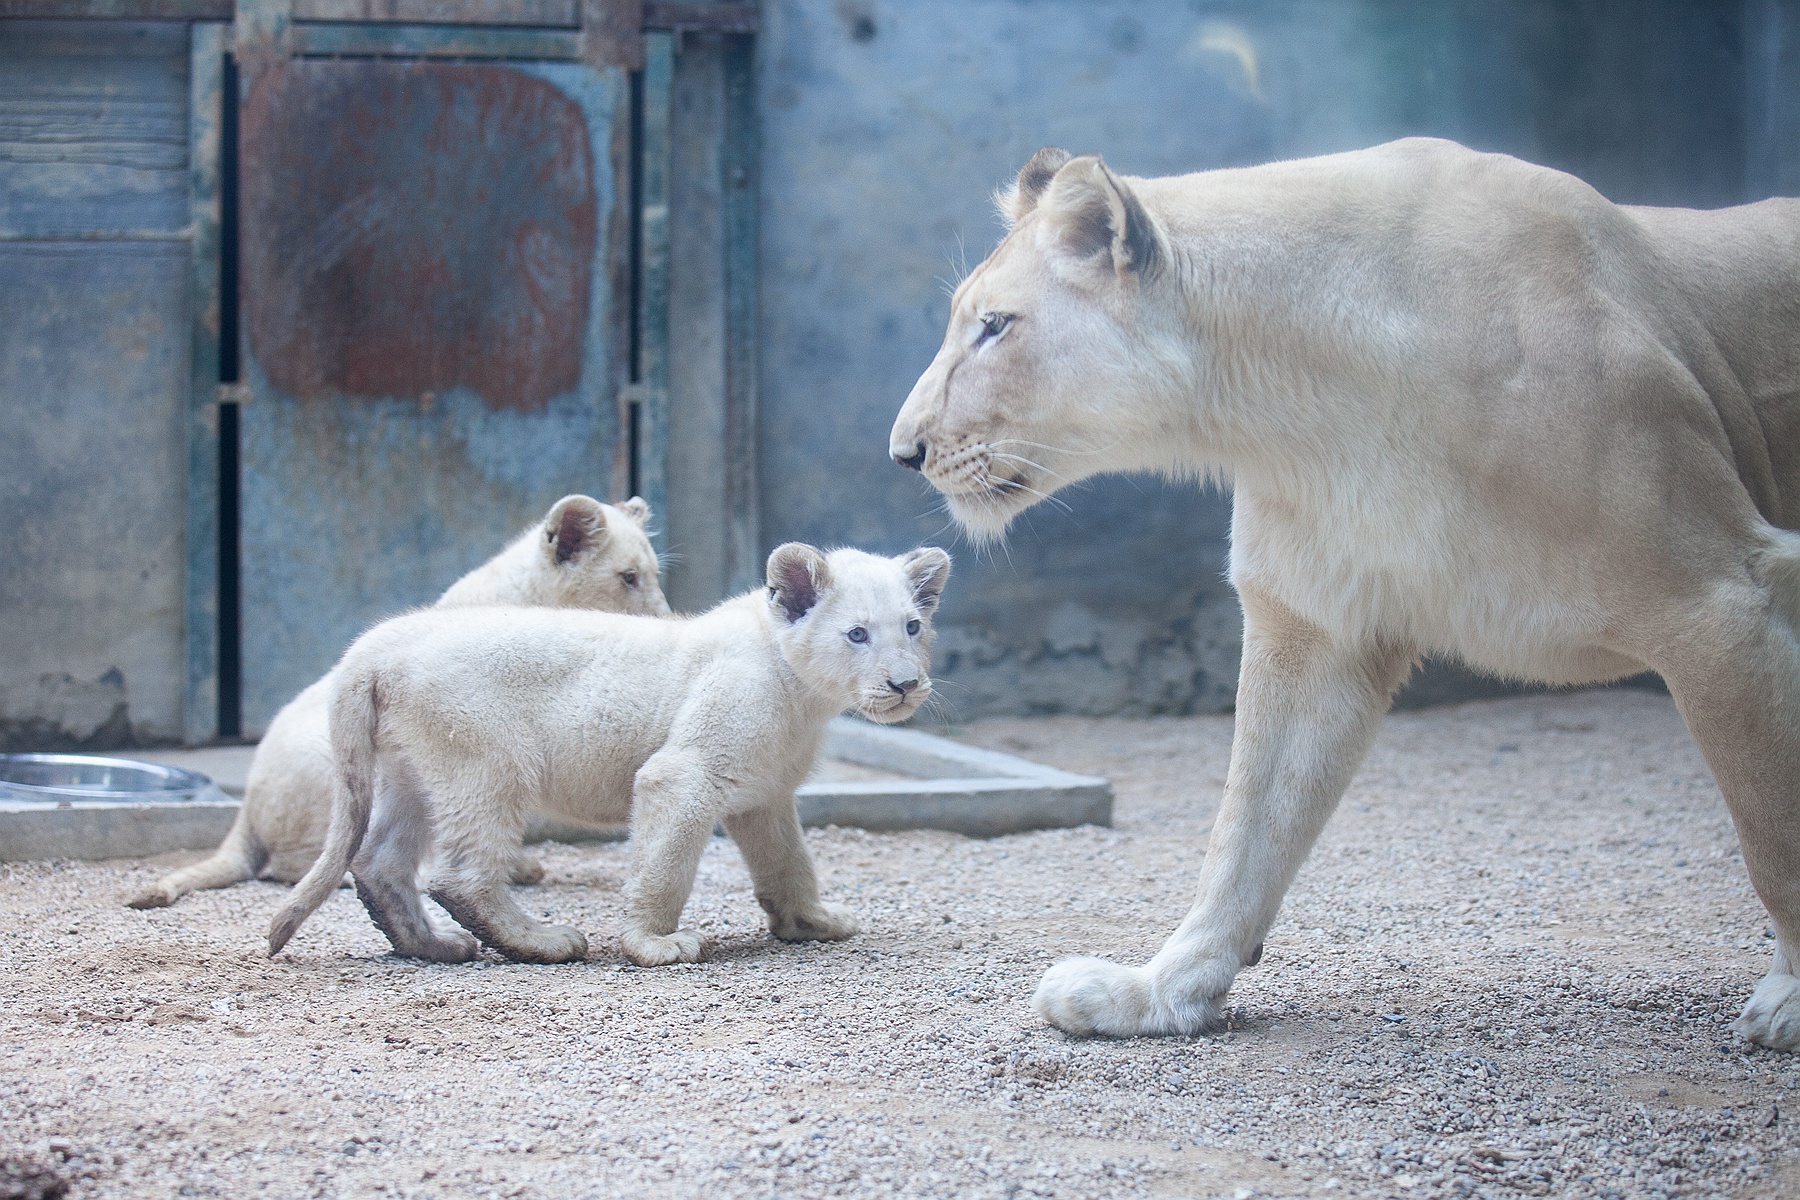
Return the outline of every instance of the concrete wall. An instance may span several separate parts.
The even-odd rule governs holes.
[[[1733,3],[1535,0],[1506,4],[1331,0],[1165,3],[1086,0],[765,0],[758,89],[762,116],[761,521],[765,545],[793,538],[891,551],[933,540],[955,551],[959,563],[941,616],[938,664],[949,717],[995,712],[1184,712],[1228,707],[1234,691],[1241,616],[1222,577],[1229,499],[1188,484],[1144,478],[1097,480],[1018,521],[1005,549],[978,554],[956,543],[931,491],[884,458],[890,420],[943,335],[949,283],[990,250],[1002,232],[987,199],[1042,144],[1101,154],[1119,171],[1146,176],[1339,151],[1414,133],[1446,136],[1577,172],[1618,201],[1716,206],[1745,198],[1751,81],[1745,65],[1753,28],[1776,38],[1787,6],[1764,3],[1755,22]],[[1764,141],[1785,139],[1797,116],[1779,75],[1796,52],[1780,40],[1762,95],[1781,109]],[[1422,681],[1416,699],[1451,699],[1494,690],[1494,684],[1441,668]]]

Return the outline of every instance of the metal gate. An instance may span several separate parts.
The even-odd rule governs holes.
[[[427,601],[569,491],[623,496],[630,448],[619,402],[630,373],[630,75],[642,46],[634,5],[545,0],[277,0],[238,6],[237,55],[241,73],[241,596],[243,732],[259,732],[282,704],[329,667],[356,633],[383,615]]]
[[[643,496],[688,540],[687,562],[671,578],[696,606],[746,577],[754,554],[754,128],[750,111],[755,5],[732,0],[0,0],[0,311],[0,680],[0,743],[27,750],[255,735],[371,621],[431,598],[568,491]],[[687,347],[671,384],[670,323]]]

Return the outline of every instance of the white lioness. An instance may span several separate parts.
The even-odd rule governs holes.
[[[242,808],[221,846],[209,859],[165,876],[128,900],[129,906],[142,909],[169,905],[192,890],[224,887],[260,876],[292,883],[301,878],[317,858],[329,818],[333,773],[328,727],[329,674],[303,691],[277,713],[252,757]],[[580,494],[557,500],[542,522],[521,534],[501,552],[454,583],[436,603],[439,608],[490,605],[528,605],[658,615],[670,612],[659,586],[657,557],[644,530],[650,511],[639,497],[614,507]],[[514,882],[535,882],[543,873],[535,858],[521,851],[513,857]]]
[[[400,954],[453,962],[471,959],[479,941],[518,961],[553,963],[584,958],[587,938],[573,927],[541,925],[516,906],[505,885],[507,857],[529,813],[540,810],[587,822],[630,820],[633,869],[622,948],[643,966],[700,960],[702,936],[678,926],[702,850],[719,820],[739,845],[772,934],[788,940],[845,938],[858,928],[848,911],[821,903],[795,809],[794,790],[811,770],[826,722],[849,707],[880,723],[905,719],[929,696],[930,620],[951,566],[944,551],[926,547],[893,559],[791,543],[775,549],[767,563],[768,588],[730,599],[702,616],[661,620],[544,610],[423,611],[391,620],[358,639],[335,669],[330,732],[339,775],[325,851],[270,924],[270,955],[277,953],[349,869],[367,909]],[[421,862],[436,854],[430,893],[469,933],[442,926],[424,911],[415,880]]]
[[[1255,959],[1288,886],[1367,748],[1392,695],[1421,653],[1445,653],[1502,676],[1571,685],[1658,670],[1714,771],[1738,830],[1749,874],[1779,934],[1773,964],[1735,1026],[1745,1037],[1788,1050],[1800,1044],[1800,543],[1800,283],[1800,201],[1776,200],[1716,212],[1618,207],[1570,175],[1435,140],[1407,140],[1355,153],[1173,178],[1121,179],[1095,158],[1041,150],[1001,199],[1011,232],[957,290],[945,343],[897,416],[889,451],[940,488],[964,526],[991,537],[1039,497],[1095,472],[1140,470],[1226,480],[1235,490],[1229,572],[1246,614],[1233,758],[1190,915],[1142,968],[1082,957],[1055,964],[1036,990],[1036,1010],[1073,1034],[1195,1033],[1213,1021],[1238,969]]]

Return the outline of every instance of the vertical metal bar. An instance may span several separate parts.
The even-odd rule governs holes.
[[[674,48],[673,34],[657,32],[645,34],[639,241],[638,339],[636,349],[636,455],[638,492],[649,504],[659,523],[666,523],[667,417],[669,336],[670,260],[669,227],[670,115]],[[664,548],[660,530],[654,537],[659,550]]]
[[[226,25],[196,22],[190,26],[188,158],[191,202],[189,234],[191,337],[185,502],[185,558],[183,738],[189,745],[210,741],[217,733],[218,640],[217,607],[218,588],[219,446],[218,390],[221,305],[221,209],[220,182]]]
[[[731,35],[724,40],[725,135],[721,156],[725,213],[725,301],[726,507],[727,511],[726,562],[728,595],[759,586],[763,576],[759,491],[757,403],[757,302],[759,128],[756,115],[755,38],[749,35]]]

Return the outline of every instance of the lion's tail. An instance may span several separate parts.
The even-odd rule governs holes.
[[[330,730],[335,767],[331,817],[322,853],[271,921],[268,938],[270,957],[278,954],[305,920],[336,890],[366,835],[373,805],[379,704],[375,678],[367,669],[359,671],[347,669],[341,671],[331,701]]]

